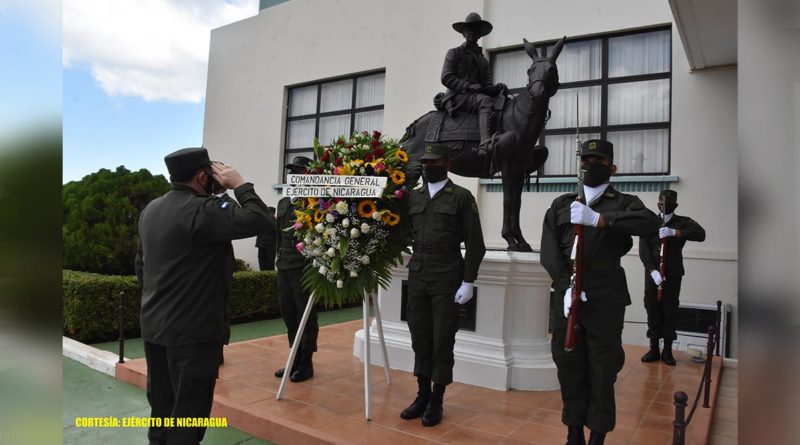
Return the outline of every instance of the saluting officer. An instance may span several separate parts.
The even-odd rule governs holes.
[[[294,212],[294,207],[289,197],[284,197],[279,201],[277,209],[277,232],[276,237],[278,241],[277,258],[277,287],[279,304],[282,317],[287,327],[288,340],[290,346],[294,343],[301,319],[311,294],[301,284],[306,259],[295,247],[298,241],[294,236],[294,230],[284,230],[292,226],[296,219]],[[319,328],[316,310],[312,308],[290,373],[290,381],[295,382],[301,382],[313,377],[312,355],[317,349],[317,340]],[[307,166],[312,160],[303,156],[297,156],[285,167],[292,174],[305,174]],[[281,368],[274,372],[275,377],[283,377],[285,369]]]
[[[682,250],[687,241],[704,241],[706,236],[705,230],[691,218],[673,214],[677,206],[677,192],[673,190],[664,190],[659,193],[658,206],[663,225],[656,233],[648,237],[641,237],[639,241],[639,255],[645,270],[645,289],[644,304],[647,312],[648,324],[647,336],[650,340],[650,350],[640,359],[644,362],[652,362],[660,359],[668,365],[673,366],[677,363],[672,353],[672,343],[677,337],[675,329],[675,315],[679,306],[679,297],[682,278],[684,272]],[[660,245],[665,238],[665,261],[666,277],[660,275]],[[663,280],[663,299],[659,302],[657,298],[658,286]],[[659,341],[662,337],[664,341],[663,352],[659,351]]]
[[[576,201],[577,193],[565,194],[555,199],[545,214],[541,245],[541,262],[552,278],[555,295],[564,297],[564,305],[552,305],[553,335],[551,345],[560,384],[563,402],[562,421],[568,428],[568,445],[585,445],[584,424],[591,430],[589,445],[601,445],[607,432],[613,430],[615,423],[614,382],[624,363],[624,354],[621,337],[626,306],[631,303],[624,270],[620,265],[620,259],[633,247],[632,235],[641,236],[658,230],[658,219],[636,196],[620,193],[609,184],[610,176],[618,169],[613,163],[613,145],[606,141],[595,139],[584,142],[581,147],[581,168],[584,172],[584,193],[587,205]],[[570,353],[564,350],[567,317],[571,303],[570,275],[571,271],[570,255],[573,244],[573,224],[584,224],[584,270],[580,314],[581,341]]]
[[[231,240],[251,237],[274,226],[274,220],[268,217],[266,206],[255,192],[252,184],[244,181],[240,173],[231,167],[211,162],[205,148],[186,148],[167,155],[165,159],[172,184],[172,190],[148,204],[140,215],[139,226],[140,239],[136,260],[136,271],[142,290],[141,313],[141,328],[148,371],[147,397],[152,409],[151,417],[208,417],[211,411],[214,389],[220,363],[220,348],[227,328],[226,307],[232,269]],[[148,434],[150,444],[197,443],[202,440],[206,428],[180,428],[150,427]],[[233,189],[240,206],[212,195],[215,191],[215,181],[223,189]]]
[[[417,378],[419,390],[416,399],[401,414],[402,419],[413,419],[422,416],[422,425],[427,426],[437,425],[442,419],[444,388],[452,382],[452,371],[454,363],[454,344],[459,321],[459,306],[472,299],[474,283],[485,249],[477,205],[472,193],[448,180],[447,173],[451,164],[447,157],[449,146],[433,144],[427,146],[421,159],[424,186],[409,193],[408,205],[413,243],[413,253],[409,263],[407,318],[415,357],[414,374]],[[466,255],[462,258],[460,245],[464,241]]]

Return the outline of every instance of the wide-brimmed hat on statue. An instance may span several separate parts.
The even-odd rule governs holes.
[[[471,11],[467,16],[463,22],[459,22],[453,23],[453,29],[462,34],[465,29],[469,28],[473,28],[477,30],[481,37],[489,34],[492,30],[493,26],[490,22],[483,20],[479,14]]]

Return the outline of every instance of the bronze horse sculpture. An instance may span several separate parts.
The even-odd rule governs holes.
[[[565,38],[561,38],[554,46],[550,57],[541,57],[533,44],[523,39],[525,51],[533,61],[527,71],[528,80],[525,92],[505,101],[497,130],[493,139],[494,149],[490,156],[480,156],[471,148],[478,144],[479,140],[440,140],[436,142],[451,146],[449,158],[452,163],[450,171],[458,175],[469,177],[490,178],[497,171],[501,172],[503,183],[503,223],[501,235],[507,242],[509,251],[533,251],[523,236],[520,225],[521,196],[526,177],[541,167],[546,161],[548,152],[546,147],[535,145],[546,122],[549,100],[557,91],[559,86],[557,66],[555,62],[563,47]],[[423,153],[429,128],[437,111],[431,111],[414,122],[407,128],[403,144],[409,152],[410,159],[409,172],[409,183],[414,184],[419,177],[419,159]]]

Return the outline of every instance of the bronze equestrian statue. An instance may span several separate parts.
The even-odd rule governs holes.
[[[541,57],[532,43],[523,38],[524,48],[533,61],[527,71],[528,82],[525,91],[513,98],[506,98],[505,85],[492,83],[487,64],[483,66],[484,56],[476,57],[472,48],[468,59],[461,62],[462,73],[468,72],[459,82],[453,79],[451,54],[458,48],[449,51],[442,73],[442,80],[449,92],[435,96],[434,103],[437,109],[420,117],[407,128],[403,143],[410,155],[409,184],[414,184],[419,178],[419,159],[423,154],[425,146],[432,142],[443,143],[451,147],[449,158],[452,162],[451,172],[462,176],[490,178],[499,170],[503,179],[503,201],[504,207],[502,237],[508,242],[508,251],[533,251],[523,236],[520,225],[521,196],[525,178],[542,166],[548,157],[547,147],[535,146],[547,119],[549,99],[557,92],[559,85],[556,60],[564,45],[565,36],[555,44],[549,57]],[[464,33],[467,42],[459,48],[471,46],[478,39],[473,36],[488,34],[492,26],[472,12],[465,21],[454,24],[454,28]],[[478,94],[488,97],[498,89],[504,91],[498,91],[492,105],[497,111],[497,130],[486,142],[476,111],[480,111],[487,101]],[[483,71],[476,72],[469,71],[469,66]],[[460,101],[461,107],[452,107]]]

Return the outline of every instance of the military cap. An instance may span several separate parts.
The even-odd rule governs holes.
[[[285,167],[286,169],[297,168],[302,169],[306,169],[309,163],[313,162],[310,158],[303,156],[296,156],[292,159],[292,163],[286,164]]]
[[[659,195],[664,197],[665,198],[670,199],[674,201],[677,201],[677,192],[673,190],[669,189],[666,189],[661,191]]]
[[[437,160],[442,158],[446,158],[450,150],[449,146],[441,144],[429,144],[424,147],[424,153],[420,160]]]
[[[479,14],[471,11],[467,16],[463,22],[457,22],[452,25],[453,29],[462,34],[466,28],[473,28],[477,30],[481,37],[487,35],[493,30],[493,26],[490,22],[483,20]]]
[[[613,160],[613,143],[599,139],[591,139],[582,143],[581,148],[581,157],[588,155],[594,155]]]
[[[210,164],[211,162],[207,150],[201,147],[192,147],[178,150],[165,156],[164,160],[170,175],[177,175],[195,171]]]

